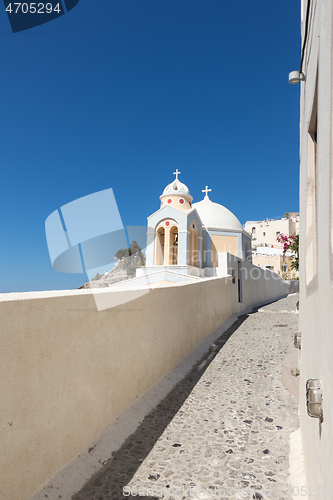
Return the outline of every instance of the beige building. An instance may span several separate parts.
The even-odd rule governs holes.
[[[287,252],[284,256],[282,248],[273,248],[270,246],[267,247],[263,246],[259,246],[252,254],[252,260],[253,264],[264,269],[268,269],[269,270],[276,273],[284,279],[297,279],[299,276],[299,272],[292,269],[291,266],[293,260],[293,256],[291,252]]]
[[[299,233],[299,214],[294,212],[287,215],[281,219],[267,219],[263,221],[247,221],[244,227],[246,231],[252,235],[252,246],[254,249],[259,246],[273,246],[277,248],[281,248],[284,246],[277,241],[277,237],[281,234],[292,236]]]

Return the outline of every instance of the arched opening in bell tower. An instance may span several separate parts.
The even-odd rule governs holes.
[[[178,225],[175,220],[169,219],[165,219],[167,220],[160,221],[156,227],[155,232],[155,252],[154,265],[178,265],[179,256],[178,247],[178,232],[179,230]]]
[[[159,227],[156,232],[155,243],[155,265],[163,265],[164,263],[164,258],[165,238],[165,228],[163,227]]]
[[[169,263],[171,265],[177,265],[178,263],[178,227],[175,225],[170,228],[170,236]]]

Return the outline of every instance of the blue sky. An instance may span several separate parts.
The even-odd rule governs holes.
[[[159,208],[159,197],[166,185],[171,182],[176,168],[181,171],[180,180],[187,184],[195,201],[201,201],[206,183],[212,190],[210,199],[229,208],[242,222],[282,216],[288,211],[297,211],[299,206],[299,85],[288,85],[288,72],[299,68],[300,56],[300,2],[262,0],[229,2],[222,0],[81,0],[72,11],[51,22],[24,32],[12,34],[4,7],[0,7],[0,31],[2,80],[0,101],[1,189],[0,292],[78,288],[86,279],[85,275],[64,274],[54,271],[51,265],[45,238],[45,220],[54,210],[80,197],[109,188],[113,189],[124,225],[145,225],[147,216]]]

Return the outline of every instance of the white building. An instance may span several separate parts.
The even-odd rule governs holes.
[[[252,244],[253,248],[260,246],[273,246],[277,248],[281,248],[284,246],[276,240],[280,233],[289,236],[293,236],[299,233],[299,213],[293,213],[281,219],[267,219],[263,221],[247,221],[244,226],[246,231],[252,235]]]
[[[333,108],[332,22],[333,16],[333,0],[302,0],[302,40],[300,118],[300,212],[301,216],[300,229],[300,329],[301,337],[300,362],[300,388],[299,403],[302,441],[304,453],[307,492],[313,499],[329,498],[333,491],[332,458],[333,432],[333,391],[332,387],[333,373],[333,193],[333,160],[332,156]],[[307,407],[310,413],[323,411],[322,418],[310,417]],[[316,390],[306,386],[308,380],[314,380],[310,384],[320,386]],[[311,403],[315,397],[318,403]]]
[[[180,172],[175,171],[176,178],[166,186],[160,198],[160,206],[157,211],[148,217],[146,257],[146,266],[137,269],[136,277],[129,281],[118,283],[113,286],[122,287],[130,285],[137,286],[154,283],[172,283],[219,275],[219,254],[226,252],[236,257],[239,261],[246,260],[251,262],[251,238],[235,215],[225,207],[210,200],[208,194],[211,190],[206,186],[204,199],[196,203],[192,204],[193,199],[187,186],[178,179]]]

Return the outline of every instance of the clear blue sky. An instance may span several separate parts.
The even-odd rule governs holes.
[[[159,197],[165,187],[175,177],[171,174],[177,167],[182,173],[179,179],[187,184],[195,201],[200,201],[205,184],[212,188],[211,199],[229,208],[242,222],[283,216],[286,211],[297,211],[299,206],[299,85],[288,85],[288,72],[300,68],[300,2],[258,0],[252,1],[198,0],[80,0],[79,4],[69,13],[45,25],[12,35],[4,7],[0,6],[1,69],[0,124],[1,199],[0,292],[78,288],[86,279],[85,275],[56,273],[51,266],[45,238],[45,220],[54,210],[75,199],[108,188],[113,188],[124,225],[145,225],[147,216],[159,208]]]

